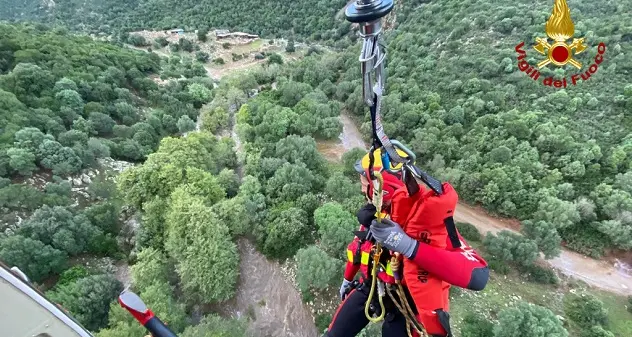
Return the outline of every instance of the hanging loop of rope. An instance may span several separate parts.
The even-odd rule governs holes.
[[[374,245],[371,253],[373,258],[371,272],[371,285],[369,295],[365,304],[365,315],[368,320],[372,322],[380,322],[385,316],[385,307],[383,302],[384,292],[384,286],[382,282],[378,277],[378,268],[380,265],[380,260],[382,253],[382,246],[378,243]],[[372,203],[376,208],[376,215],[377,221],[382,221],[383,217],[381,210],[383,201],[383,187],[384,181],[381,173],[371,171],[373,188]],[[378,300],[380,312],[379,316],[374,318],[371,314],[371,305],[373,304],[376,288],[377,286],[378,293]],[[370,152],[370,158],[372,158],[373,152]]]

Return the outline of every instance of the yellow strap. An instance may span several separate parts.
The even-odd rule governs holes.
[[[381,263],[380,262],[380,266],[383,268],[387,275],[395,277],[394,276],[393,270],[392,270],[390,261],[385,265]],[[370,254],[366,252],[362,252],[361,257],[361,264],[366,265],[368,265],[370,256]],[[351,250],[347,250],[347,257],[349,262],[353,263],[355,255],[353,251]]]

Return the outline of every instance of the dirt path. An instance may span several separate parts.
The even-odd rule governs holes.
[[[632,274],[629,273],[628,266],[619,263],[615,265],[606,261],[596,260],[563,248],[561,256],[548,261],[552,266],[558,269],[563,273],[581,280],[593,286],[623,295],[632,295]],[[484,210],[467,205],[459,202],[455,214],[456,221],[472,223],[484,234],[488,232],[496,233],[502,230],[508,230],[519,233],[519,223],[513,220],[496,218],[487,214]],[[343,133],[340,137],[340,142],[336,144],[323,143],[319,145],[319,149],[331,160],[338,160],[344,152],[354,147],[366,148],[358,129],[348,116],[340,116],[343,123]]]
[[[275,262],[271,262],[261,255],[247,239],[242,239],[238,242],[241,259],[240,266],[240,278],[235,298],[225,306],[226,313],[238,317],[247,316],[251,321],[249,327],[256,336],[263,337],[317,337],[318,333],[313,321],[312,314],[303,303],[299,293],[284,274],[282,266]]]

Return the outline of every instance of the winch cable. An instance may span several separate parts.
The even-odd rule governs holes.
[[[442,183],[414,165],[415,155],[398,141],[392,140],[385,134],[381,116],[381,110],[382,100],[385,90],[386,70],[385,66],[386,52],[380,38],[382,31],[382,18],[391,12],[394,6],[393,0],[358,0],[346,6],[345,15],[348,22],[359,24],[359,34],[363,40],[362,50],[359,59],[361,65],[363,101],[370,107],[370,112],[372,131],[372,151],[383,147],[382,156],[383,168],[390,171],[392,167],[391,162],[403,165],[403,179],[406,183],[409,195],[414,195],[420,190],[414,178],[421,181],[439,195],[443,194]],[[397,149],[401,150],[406,153],[407,157],[400,156]]]

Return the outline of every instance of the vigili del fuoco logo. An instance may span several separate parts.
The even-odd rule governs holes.
[[[603,61],[603,56],[606,50],[606,46],[603,42],[599,43],[596,55],[592,63],[584,72],[582,63],[575,58],[575,56],[585,51],[588,47],[584,42],[585,38],[573,38],[572,43],[567,44],[567,41],[574,36],[575,29],[566,0],[555,0],[555,2],[552,13],[545,26],[545,30],[548,37],[553,40],[551,45],[547,38],[536,38],[537,43],[533,48],[546,58],[534,66],[530,65],[525,59],[527,54],[523,49],[525,44],[523,41],[514,48],[517,53],[518,68],[532,79],[538,81],[541,74],[538,70],[551,64],[560,67],[570,64],[581,71],[572,75],[568,81],[566,77],[560,80],[556,80],[552,77],[547,77],[542,80],[543,85],[559,88],[565,88],[571,84],[576,86],[579,80],[585,81],[598,71],[600,65]]]

